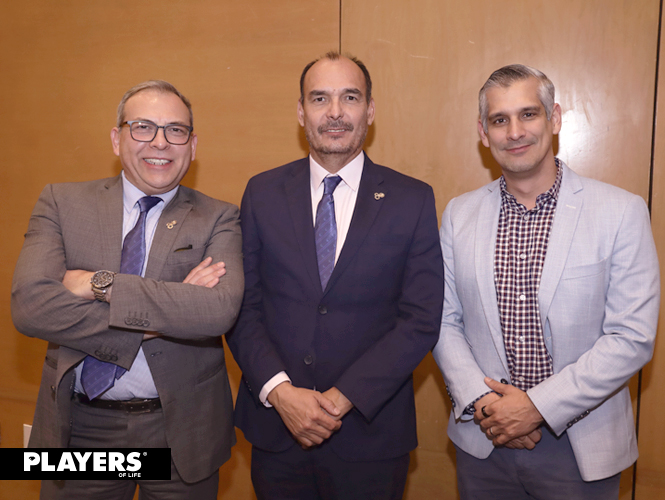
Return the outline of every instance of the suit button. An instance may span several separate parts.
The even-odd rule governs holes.
[[[53,385],[51,385],[50,388],[53,393],[57,392],[56,391],[56,387]]]
[[[313,357],[309,354],[305,356],[303,362],[307,365],[311,365],[313,361]]]
[[[509,382],[505,379],[503,378],[499,381],[503,384],[508,384]]]
[[[323,315],[327,314],[327,307],[323,305],[319,305],[318,309],[319,313]]]

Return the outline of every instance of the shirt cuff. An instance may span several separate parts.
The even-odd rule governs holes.
[[[284,382],[291,382],[291,380],[288,376],[285,371],[281,371],[275,375],[270,379],[264,385],[259,394],[259,398],[265,407],[271,408],[273,406],[267,401],[268,396],[273,389],[278,385]]]
[[[485,396],[494,391],[487,391],[487,392],[483,394],[477,398],[473,401],[464,409],[463,414],[469,415],[473,415],[475,412],[475,403],[477,402]]]

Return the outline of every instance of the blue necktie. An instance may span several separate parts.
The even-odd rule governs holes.
[[[146,255],[145,224],[148,213],[162,198],[146,196],[138,200],[140,214],[135,226],[125,237],[122,251],[120,273],[140,275],[142,270]],[[120,378],[127,370],[112,363],[101,361],[89,355],[85,358],[81,374],[81,383],[88,398],[92,400],[113,386],[116,379]]]
[[[332,273],[335,263],[337,236],[333,193],[337,186],[341,182],[341,177],[337,176],[332,176],[324,178],[324,194],[317,208],[315,227],[315,239],[316,245],[318,266],[322,289],[325,289]]]

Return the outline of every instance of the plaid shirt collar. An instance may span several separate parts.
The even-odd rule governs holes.
[[[539,195],[536,199],[536,207],[532,210],[539,210],[548,199],[552,199],[556,203],[560,189],[563,170],[561,166],[561,161],[555,157],[555,162],[557,169],[557,173],[555,181],[549,190]],[[522,207],[526,211],[525,207],[518,202],[512,194],[508,192],[504,176],[502,175],[499,180],[503,204],[515,208]]]

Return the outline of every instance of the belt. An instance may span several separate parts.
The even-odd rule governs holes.
[[[88,397],[81,393],[74,393],[73,399],[84,405],[97,408],[123,411],[130,413],[147,413],[155,411],[162,408],[161,402],[159,398],[149,399],[135,399],[127,401],[107,400],[98,399],[90,400]]]

